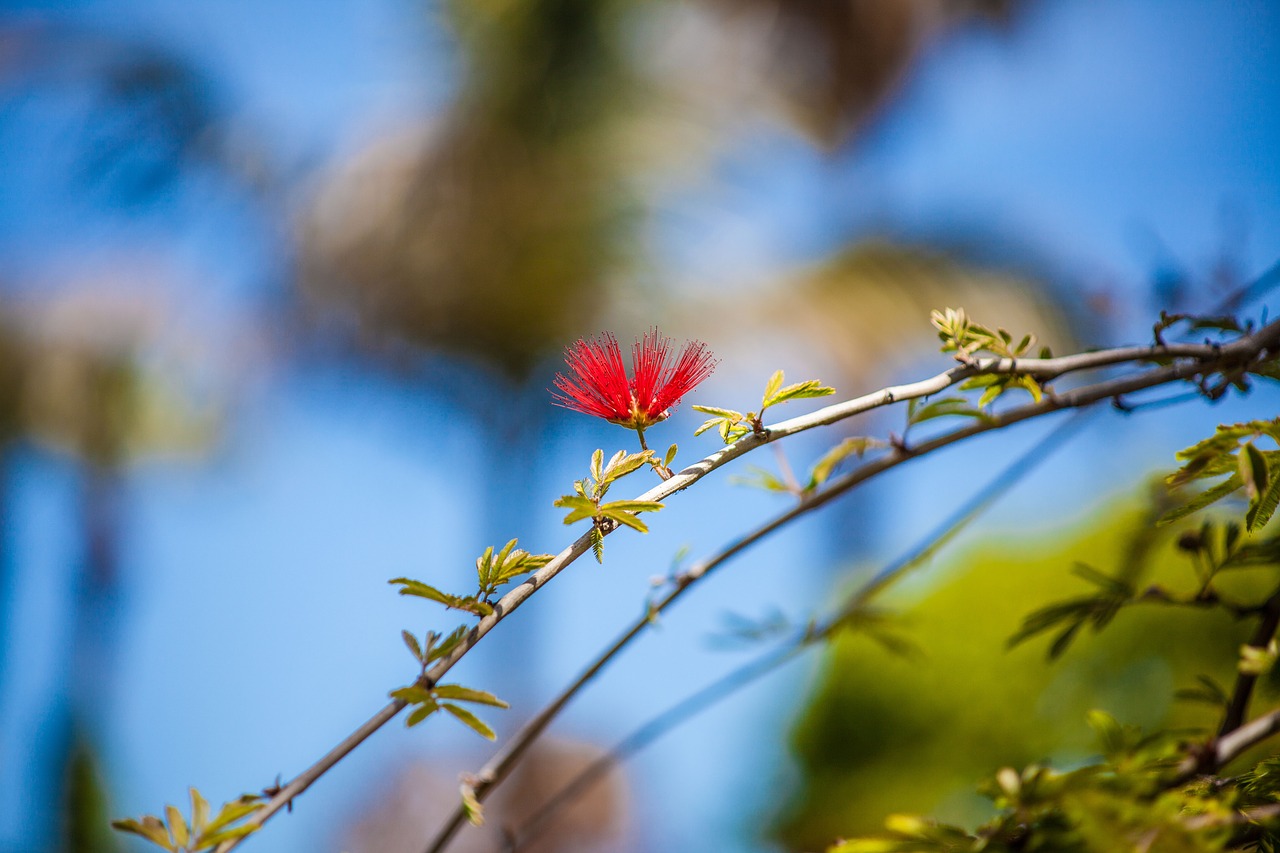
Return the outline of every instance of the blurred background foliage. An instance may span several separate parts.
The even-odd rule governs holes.
[[[1268,5],[1127,4],[1100,20],[1086,4],[1025,0],[692,0],[590,0],[249,4],[30,0],[0,12],[0,727],[0,850],[109,850],[100,815],[146,810],[210,778],[230,797],[314,758],[401,677],[398,622],[423,617],[397,608],[381,581],[429,562],[444,582],[485,546],[515,536],[551,549],[564,532],[538,512],[597,445],[618,439],[549,409],[544,391],[565,343],[609,327],[623,340],[649,326],[706,340],[724,361],[707,394],[749,398],[772,370],[810,368],[849,395],[917,370],[934,347],[928,309],[960,304],[985,323],[1035,333],[1057,350],[1146,334],[1153,307],[1184,307],[1228,292],[1260,268],[1247,223],[1274,237],[1277,177],[1256,150],[1275,150],[1266,70],[1248,66],[1238,32],[1265,50],[1278,29]],[[818,847],[834,833],[876,826],[884,809],[972,808],[957,791],[995,764],[1083,748],[1082,710],[1101,684],[1120,715],[1165,712],[1162,688],[1219,654],[1203,644],[1153,650],[1140,615],[1046,670],[1036,646],[995,653],[1022,613],[1068,586],[1065,552],[1102,562],[1131,527],[1109,512],[1024,553],[979,544],[937,583],[904,596],[924,658],[899,662],[852,639],[833,648],[795,738],[801,776],[772,837],[788,847]],[[730,790],[706,773],[732,759],[741,778],[785,775],[779,743],[799,681],[727,712],[636,773],[647,785],[614,784],[546,848],[755,849],[784,797]],[[389,747],[348,771],[380,796],[352,806],[343,783],[312,793],[327,820],[273,827],[265,849],[418,849],[431,805],[478,756],[388,736]],[[493,676],[532,706],[644,598],[636,578],[668,562],[674,543],[645,544],[494,636]],[[850,562],[894,547],[951,493],[911,478],[854,500],[754,562],[745,609],[782,599],[798,609],[822,599]],[[707,601],[661,638],[676,673],[636,667],[567,725],[570,736],[538,759],[557,776],[649,712],[643,698],[724,665],[722,656],[691,654],[724,602]],[[671,534],[713,548],[765,502],[714,490]],[[1102,104],[1114,122],[1075,146],[1093,112],[1073,120],[981,96],[997,77],[1030,82],[1033,104]],[[1108,242],[1121,227],[1086,196],[1079,220],[1050,205],[1083,184],[1143,222],[1136,262]],[[1062,501],[1078,505],[1124,469],[1106,452],[1057,472]],[[1201,20],[1214,21],[1202,80],[1168,84]],[[971,167],[946,139],[993,148],[1007,135],[1025,155]],[[1159,442],[1145,435],[1101,440],[1144,471]],[[289,731],[268,711],[336,682]],[[281,673],[268,651],[309,636],[315,647]],[[1207,237],[1202,219],[1223,202],[1246,209]],[[1110,66],[1092,57],[1115,33],[1137,34]],[[513,785],[509,813],[527,811],[539,784]],[[815,568],[797,577],[764,572],[780,556]],[[1142,193],[1187,186],[1189,195],[1146,208]],[[1034,77],[1044,56],[1059,62],[1064,83]],[[1158,82],[1126,84],[1128,64],[1156,71]],[[1249,118],[1215,114],[1232,90]],[[494,833],[464,839],[458,849],[491,849]],[[1054,146],[1060,137],[1083,152],[1073,161]],[[1181,130],[1187,147],[1156,158]],[[1211,173],[1224,160],[1258,171]]]
[[[1175,701],[1175,691],[1195,689],[1200,675],[1230,686],[1241,643],[1247,642],[1251,627],[1221,612],[1148,606],[1126,609],[1104,632],[1082,631],[1061,658],[1046,658],[1052,635],[1007,647],[1028,613],[1050,603],[1091,593],[1089,585],[1069,571],[1081,563],[1144,588],[1153,584],[1189,593],[1198,586],[1190,559],[1167,528],[1157,533],[1152,525],[1167,503],[1129,500],[1097,509],[1083,521],[1060,526],[1044,536],[979,543],[934,567],[930,583],[915,581],[891,595],[919,655],[891,656],[864,638],[846,635],[825,651],[821,676],[794,731],[792,744],[803,768],[801,785],[774,829],[789,849],[820,849],[834,838],[879,833],[888,814],[928,813],[943,821],[971,825],[993,815],[991,804],[976,793],[976,781],[995,768],[1045,762],[1067,770],[1097,754],[1096,736],[1086,723],[1086,713],[1096,707],[1149,732],[1164,727],[1211,735],[1221,709],[1193,701]],[[1245,601],[1267,596],[1272,567],[1232,577],[1232,592]],[[1264,708],[1277,692],[1272,683],[1256,701]]]

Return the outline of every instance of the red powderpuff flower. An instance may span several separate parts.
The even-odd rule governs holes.
[[[667,418],[679,400],[711,374],[716,364],[711,352],[699,341],[687,342],[673,361],[671,339],[659,336],[656,327],[634,344],[632,351],[632,378],[628,379],[617,339],[608,332],[595,339],[581,340],[566,348],[565,356],[569,374],[558,374],[554,381],[553,401],[558,405],[640,431]]]

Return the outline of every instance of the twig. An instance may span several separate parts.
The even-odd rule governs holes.
[[[1188,755],[1178,766],[1177,771],[1171,780],[1171,786],[1186,782],[1196,775],[1213,773],[1233,760],[1249,748],[1280,732],[1280,709],[1276,709],[1235,728],[1232,732],[1216,739],[1203,748]]]
[[[1072,433],[1081,427],[1089,412],[1081,412],[1057,428],[1002,471],[911,549],[873,575],[869,581],[848,597],[835,614],[820,625],[806,630],[785,644],[736,669],[665,710],[641,726],[589,765],[541,807],[530,821],[516,830],[510,850],[518,849],[536,838],[555,813],[575,799],[613,766],[619,764],[687,720],[780,667],[797,655],[830,635],[847,615],[935,554],[1008,490],[1065,443]],[[529,735],[522,729],[512,740]],[[613,655],[611,649],[600,656]]]
[[[1257,678],[1257,674],[1240,672],[1237,675],[1232,697],[1219,730],[1219,739],[1240,727],[1248,712],[1248,707]],[[1259,622],[1249,643],[1251,647],[1265,650],[1280,628],[1280,590],[1278,590],[1262,605]]]
[[[1137,375],[1115,379],[1044,399],[1041,403],[1023,407],[884,457],[831,482],[823,492],[806,497],[777,527],[800,514],[821,505],[856,484],[902,462],[981,433],[1050,412],[1078,406],[1251,362],[1280,343],[1280,320],[1223,345],[1184,344],[1152,347],[1131,347],[1046,359],[976,359],[920,382],[891,387],[784,421],[760,433],[753,433],[693,464],[641,495],[636,500],[661,501],[689,487],[710,472],[764,444],[907,399],[931,395],[981,373],[1028,374],[1046,381],[1072,372],[1135,361],[1189,359]],[[497,624],[591,547],[591,534],[587,532],[526,580],[503,596],[458,645],[426,674],[432,682],[437,682]],[[365,739],[405,707],[403,702],[393,701],[321,759],[293,779],[244,822],[245,826],[261,827]],[[215,853],[228,853],[248,835],[221,843]],[[733,545],[730,556],[771,531]]]

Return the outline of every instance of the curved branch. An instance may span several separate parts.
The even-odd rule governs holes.
[[[822,505],[849,488],[900,463],[964,439],[1043,414],[1084,405],[1166,383],[1249,364],[1280,343],[1280,320],[1223,345],[1176,345],[1122,348],[1048,359],[976,359],[919,382],[890,387],[778,423],[759,433],[749,434],[688,467],[639,496],[637,500],[660,501],[682,491],[721,466],[769,442],[908,399],[927,396],[982,373],[1023,373],[1043,379],[1127,362],[1176,360],[1174,364],[1045,398],[1041,403],[1025,406],[909,448],[899,447],[892,453],[829,483],[823,492],[806,497],[790,514],[779,518],[774,526],[738,541],[725,552],[726,559],[801,514]],[[539,589],[590,549],[590,533],[583,535],[495,604],[493,613],[481,619],[471,632],[426,674],[434,684],[478,644],[484,636]],[[243,825],[261,827],[370,735],[404,709],[405,703],[394,700],[309,768],[282,786]],[[221,843],[215,853],[227,853],[249,835]]]
[[[616,641],[549,704],[523,726],[471,781],[472,794],[480,801],[505,779],[528,748],[575,694],[651,623],[652,616],[672,605],[689,587],[733,556],[793,520],[839,496],[860,483],[899,464],[967,438],[1037,416],[1069,408],[1079,408],[1124,394],[1198,375],[1204,366],[1188,371],[1194,365],[1172,365],[1132,377],[1124,377],[1080,388],[987,419],[912,447],[899,446],[885,456],[832,481],[820,492],[802,497],[798,504],[735,542],[676,578],[674,588],[640,617]],[[1039,363],[1053,362],[1051,370],[1091,368],[1110,363],[1110,351],[1043,360]],[[465,822],[465,812],[459,807],[428,847],[426,853],[440,853]],[[780,435],[789,423],[825,417],[824,412],[852,408],[871,398],[894,392],[892,388],[769,428],[770,438]],[[864,593],[864,600],[888,582],[887,576],[873,580]],[[921,383],[898,387],[914,392]],[[925,382],[941,381],[939,376]]]
[[[1061,425],[1003,470],[909,551],[875,573],[868,581],[847,597],[833,615],[782,645],[740,666],[653,717],[591,763],[537,810],[535,816],[514,832],[510,848],[518,849],[534,840],[558,810],[574,800],[608,771],[688,719],[779,668],[797,655],[830,636],[845,617],[937,552],[1019,480],[1044,461],[1081,425],[1084,413],[1080,412],[1071,420]],[[539,734],[527,724],[511,739],[536,738]],[[430,851],[438,850],[452,828],[452,823],[439,835]],[[551,707],[562,707],[569,697],[562,694]],[[575,690],[580,685],[576,682],[565,693]],[[499,761],[496,755],[486,770]],[[611,648],[601,658],[615,654]]]

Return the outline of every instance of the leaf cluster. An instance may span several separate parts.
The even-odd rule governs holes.
[[[1210,779],[1178,784],[1175,769],[1186,751],[1182,733],[1165,731],[1145,735],[1135,727],[1123,725],[1103,711],[1091,711],[1087,718],[1099,739],[1104,760],[1065,773],[1037,763],[1019,770],[1005,766],[979,787],[1000,811],[994,818],[972,830],[915,816],[893,815],[885,821],[885,831],[877,836],[840,841],[827,853],[900,853],[930,851],[953,853],[1013,853],[1017,851],[1062,851],[1066,853],[1106,850],[1215,851],[1247,846],[1270,851],[1280,839],[1280,819],[1273,808],[1280,799],[1280,767],[1275,760],[1264,761],[1233,779]]]
[[[516,547],[518,540],[513,538],[495,555],[493,546],[488,547],[476,561],[478,589],[475,594],[462,596],[444,592],[424,582],[404,577],[393,579],[388,583],[400,585],[399,594],[421,597],[442,604],[449,609],[458,609],[483,618],[494,612],[490,600],[499,588],[520,576],[540,569],[553,558],[550,554],[532,554]]]
[[[642,512],[655,512],[663,508],[663,504],[655,501],[627,500],[603,502],[608,490],[616,481],[648,464],[654,464],[655,458],[652,450],[629,454],[621,449],[605,464],[602,450],[597,449],[592,457],[589,477],[573,482],[574,494],[561,496],[554,502],[554,506],[569,510],[563,521],[566,525],[587,519],[592,521],[592,548],[597,561],[603,563],[603,540],[606,526],[624,525],[644,534],[648,532],[647,524],[637,516]],[[673,458],[676,450],[674,444],[668,453],[668,459]]]
[[[745,474],[732,476],[729,482],[772,492],[790,494],[802,498],[814,493],[850,458],[861,459],[870,449],[888,447],[889,442],[869,437],[848,437],[823,454],[814,464],[806,481],[802,485],[789,475],[785,481],[776,474],[757,466],[748,466]]]
[[[263,805],[262,795],[246,794],[237,799],[222,805],[217,815],[211,815],[210,805],[197,789],[193,787],[188,790],[191,804],[190,819],[185,819],[180,810],[172,805],[166,805],[164,819],[148,814],[138,819],[113,820],[110,825],[118,831],[137,835],[173,853],[194,853],[212,848],[223,842],[240,838],[258,829],[258,825],[241,823]]]
[[[1191,501],[1168,512],[1160,520],[1159,524],[1168,524],[1215,503],[1243,489],[1248,502],[1245,524],[1248,531],[1258,530],[1268,523],[1280,502],[1280,450],[1261,450],[1256,445],[1257,439],[1267,439],[1280,446],[1280,418],[1218,426],[1214,435],[1178,452],[1177,457],[1184,465],[1165,480],[1174,490],[1197,480],[1226,476],[1224,480],[1196,495]]]
[[[482,736],[492,741],[497,737],[491,728],[467,709],[454,703],[461,702],[473,703],[506,709],[509,704],[490,693],[465,687],[458,684],[430,685],[421,679],[414,684],[391,691],[391,698],[403,701],[414,707],[406,721],[406,727],[412,727],[419,724],[432,714],[440,710],[445,711]]]
[[[732,444],[749,432],[764,433],[763,414],[769,407],[794,400],[827,396],[835,393],[834,388],[824,385],[818,380],[809,380],[784,386],[784,371],[778,370],[770,378],[766,385],[759,410],[744,413],[730,409],[711,406],[693,405],[694,410],[712,416],[694,431],[696,436],[715,428],[726,445]]]
[[[1036,343],[1035,335],[1025,334],[1016,344],[1012,334],[1002,328],[992,329],[972,321],[963,309],[948,309],[931,311],[931,320],[942,343],[942,352],[955,353],[957,360],[970,365],[975,355],[981,353],[1008,359],[1026,358]],[[1037,403],[1042,399],[1043,390],[1039,382],[1029,375],[1016,373],[984,373],[966,380],[958,387],[962,390],[984,389],[976,405],[979,410],[983,409],[1005,392],[1017,388],[1027,391]],[[1049,347],[1042,347],[1035,357],[1043,359],[1053,357]],[[943,413],[973,415],[966,411],[952,411]]]
[[[1049,659],[1056,659],[1065,651],[1085,625],[1098,632],[1108,625],[1122,608],[1136,604],[1194,607],[1220,607],[1239,617],[1256,612],[1262,605],[1232,601],[1218,590],[1215,584],[1220,572],[1280,564],[1280,534],[1264,539],[1247,539],[1238,523],[1206,521],[1199,530],[1186,532],[1177,538],[1177,549],[1188,559],[1196,580],[1195,592],[1179,594],[1155,585],[1141,590],[1126,575],[1141,571],[1141,565],[1129,566],[1114,577],[1085,564],[1077,564],[1072,572],[1096,587],[1096,592],[1052,603],[1028,615],[1007,644],[1012,647],[1041,634],[1058,630],[1048,649]]]

